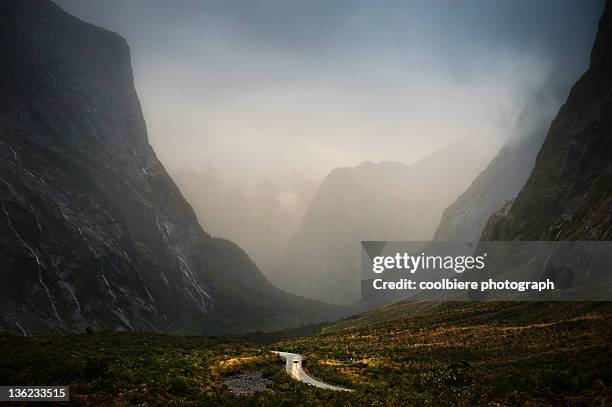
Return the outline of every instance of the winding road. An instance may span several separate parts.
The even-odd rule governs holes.
[[[302,355],[287,352],[271,351],[286,360],[286,371],[292,378],[317,387],[337,391],[352,391],[352,390],[323,383],[316,380],[306,374],[302,367],[302,363],[303,359]]]

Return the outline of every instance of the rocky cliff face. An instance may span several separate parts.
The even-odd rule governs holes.
[[[527,182],[518,195],[511,208],[504,214],[499,214],[489,220],[483,240],[612,240],[612,4],[608,1],[601,20],[591,56],[590,68],[574,85],[566,102],[553,122],[535,162],[535,166]]]
[[[146,128],[134,88],[128,44],[120,36],[78,20],[48,1],[20,0],[0,0],[0,246],[0,273],[3,289],[0,299],[0,329],[23,334],[42,332],[68,332],[90,327],[98,329],[153,330],[180,332],[207,333],[274,328],[335,316],[329,307],[288,295],[272,287],[241,249],[229,241],[212,238],[201,229],[192,210],[162,166],[148,142]]]
[[[457,143],[441,149],[413,164],[386,162],[376,164],[367,162],[355,167],[334,169],[323,181],[305,215],[301,227],[293,238],[284,254],[282,263],[270,276],[271,280],[280,287],[294,293],[335,303],[347,303],[359,299],[361,286],[360,261],[360,240],[428,240],[432,238],[444,207],[466,187],[486,161],[485,154]]]
[[[552,120],[566,97],[573,82],[578,75],[567,71],[565,66],[553,72],[545,84],[540,89],[529,96],[519,117],[509,142],[503,146],[486,168],[480,173],[469,187],[449,206],[445,209],[435,235],[435,241],[461,241],[472,242],[479,238],[490,216],[503,206],[508,201],[514,199],[527,180],[533,168],[536,157]]]

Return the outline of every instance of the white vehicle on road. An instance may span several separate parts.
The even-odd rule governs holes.
[[[289,375],[295,379],[320,388],[338,391],[352,391],[352,390],[320,382],[307,375],[302,368],[302,363],[303,359],[302,355],[287,352],[271,351],[286,360],[286,370]]]

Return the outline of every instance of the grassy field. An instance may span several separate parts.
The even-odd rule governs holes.
[[[303,354],[309,358],[308,370],[318,378],[357,389],[363,397],[381,405],[497,405],[605,405],[612,402],[612,398],[608,398],[612,369],[612,304],[524,303],[480,303],[476,304],[444,304],[430,305],[398,304],[345,321],[324,329],[322,334],[281,342],[277,347]]]
[[[263,345],[241,339],[172,336],[162,334],[101,332],[59,337],[23,337],[0,336],[0,384],[23,385],[70,384],[72,405],[217,405],[246,406],[306,405],[433,406],[566,405],[603,406],[612,403],[609,386],[612,378],[612,304],[490,303],[466,304],[405,304],[401,303],[328,325],[302,330],[310,335],[296,338],[294,332],[261,337],[277,341]],[[354,393],[339,393],[316,389],[290,379],[284,372],[283,362],[268,353],[271,348],[296,352],[307,356],[305,367],[312,376],[327,382],[353,388]],[[272,383],[267,390],[248,396],[236,396],[223,384],[224,379],[237,373],[259,371]]]

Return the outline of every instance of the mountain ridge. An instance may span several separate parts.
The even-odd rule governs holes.
[[[505,214],[498,214],[490,219],[482,237],[486,240],[612,240],[612,164],[612,114],[612,77],[609,73],[612,69],[612,4],[608,1],[599,23],[599,28],[592,50],[590,67],[574,85],[566,101],[553,121],[537,157],[533,171],[511,207]]]
[[[477,240],[483,232],[489,217],[502,207],[508,201],[514,199],[526,182],[535,164],[536,157],[552,121],[568,94],[574,79],[573,75],[565,73],[559,68],[553,70],[543,85],[528,96],[515,125],[510,138],[499,150],[494,157],[463,193],[445,209],[433,240],[442,241],[462,241],[471,242]]]
[[[128,43],[119,35],[76,19],[51,2],[29,0],[17,2],[0,0],[0,34],[0,90],[4,96],[0,102],[0,210],[0,258],[3,262],[2,279],[9,282],[0,300],[0,329],[20,334],[76,332],[83,329],[148,330],[181,333],[211,333],[280,328],[332,318],[340,309],[293,296],[274,288],[241,249],[229,241],[211,237],[199,225],[193,211],[148,144],[146,125],[134,87]]]
[[[353,167],[334,168],[321,183],[303,218],[301,226],[291,240],[279,264],[270,274],[271,281],[280,287],[294,293],[330,302],[345,304],[358,300],[360,295],[360,240],[409,240],[424,241],[431,238],[440,219],[443,208],[465,188],[485,162],[485,154],[477,147],[452,143],[411,164],[389,161],[377,163],[365,162]]]

